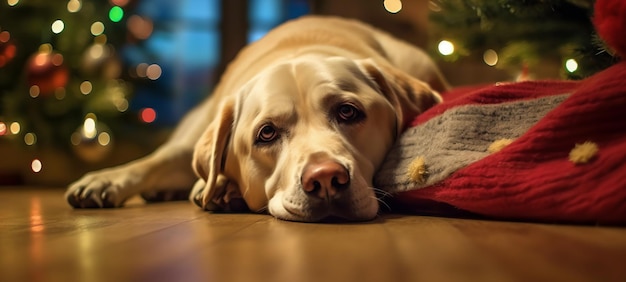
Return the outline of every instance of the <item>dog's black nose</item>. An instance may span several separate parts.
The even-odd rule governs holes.
[[[326,161],[307,165],[303,171],[302,180],[303,189],[307,194],[316,196],[323,199],[331,199],[341,190],[345,189],[349,186],[350,178],[348,171],[344,166],[334,161]]]

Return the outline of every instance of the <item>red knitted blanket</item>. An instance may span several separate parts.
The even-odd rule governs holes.
[[[441,204],[493,219],[592,224],[626,224],[626,61],[582,81],[545,81],[523,82],[474,88],[459,88],[443,95],[445,102],[420,115],[393,150],[395,157],[389,157],[375,180],[376,186],[395,195],[390,201],[392,208],[409,210],[418,213],[428,211]],[[407,163],[420,156],[427,156],[424,160],[425,180],[406,179]],[[513,142],[496,152],[489,152],[485,145],[500,138],[505,138]],[[581,160],[571,156],[582,143],[596,146]],[[474,132],[485,130],[477,137],[465,138],[435,133],[446,129],[458,127],[454,135],[474,136]],[[423,139],[415,145],[416,135],[431,134],[435,139],[428,142]],[[415,152],[404,150],[408,145],[401,140],[413,140],[410,145],[419,149]],[[507,115],[504,121],[498,116],[505,106]],[[529,124],[529,128],[516,126],[519,124]],[[437,138],[454,138],[447,142]],[[555,103],[548,108],[538,106]],[[431,146],[439,149],[428,151]],[[455,159],[456,154],[464,158]]]

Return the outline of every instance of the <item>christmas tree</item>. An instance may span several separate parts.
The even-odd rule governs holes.
[[[32,152],[31,156],[36,159],[38,151],[47,150],[60,151],[84,163],[94,163],[103,160],[112,149],[116,141],[129,140],[147,140],[135,137],[149,133],[148,123],[153,122],[157,114],[151,109],[133,109],[129,107],[134,85],[157,80],[161,72],[158,65],[146,65],[142,74],[128,74],[120,54],[119,47],[132,41],[140,41],[149,37],[152,30],[151,21],[127,14],[134,5],[127,0],[95,1],[71,0],[67,1],[23,0],[8,0],[0,5],[0,146]],[[32,170],[37,172],[38,165],[34,159]]]
[[[593,0],[437,0],[431,2],[431,19],[436,28],[435,37],[442,39],[440,47],[446,54],[448,60],[453,61],[465,56],[482,56],[486,64],[504,69],[515,70],[528,67],[537,68],[546,63],[556,62],[562,65],[562,76],[570,78],[583,78],[607,67],[617,61],[612,54],[604,48],[594,31],[591,20]],[[455,51],[449,51],[454,47]]]

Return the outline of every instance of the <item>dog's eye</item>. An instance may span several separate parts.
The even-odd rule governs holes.
[[[357,109],[354,105],[350,104],[343,104],[338,107],[337,112],[337,118],[339,122],[355,122],[360,120],[363,116],[359,109]]]
[[[259,131],[257,135],[256,142],[259,143],[268,143],[273,141],[279,136],[277,131],[275,127],[273,125],[267,124],[263,126],[262,126]]]

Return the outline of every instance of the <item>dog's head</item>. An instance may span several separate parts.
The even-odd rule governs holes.
[[[379,206],[372,183],[373,175],[404,126],[411,118],[440,101],[440,97],[426,84],[390,66],[377,64],[372,60],[351,60],[343,58],[309,59],[296,60],[269,68],[250,81],[235,95],[224,101],[216,118],[207,129],[195,148],[193,165],[196,172],[205,182],[200,203],[207,210],[236,210],[245,206],[254,211],[266,210],[277,218],[300,221],[317,221],[330,215],[352,220],[367,220],[376,217]]]

